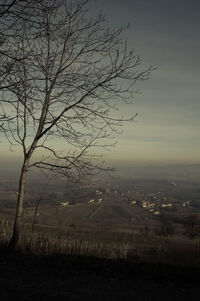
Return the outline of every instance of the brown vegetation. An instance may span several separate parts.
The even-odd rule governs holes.
[[[118,226],[114,229],[112,225],[94,225],[86,223],[69,223],[64,225],[60,223],[55,226],[51,226],[36,224],[34,229],[30,223],[24,223],[20,245],[20,249],[33,252],[37,254],[44,254],[48,255],[57,254],[75,255],[92,256],[100,258],[123,259],[127,259],[139,262],[146,262],[163,263],[193,266],[200,266],[200,240],[198,236],[196,239],[190,239],[184,236],[178,235],[168,236],[164,233],[159,233],[159,237],[152,229],[137,227],[131,230],[124,226],[124,229]],[[1,244],[8,243],[12,233],[13,222],[6,219],[1,219],[0,224],[0,236]]]

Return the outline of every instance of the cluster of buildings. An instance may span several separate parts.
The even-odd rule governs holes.
[[[180,201],[176,201],[174,198],[173,202],[168,202],[170,201],[166,198],[168,197],[161,197],[160,192],[158,192],[154,194],[140,195],[140,199],[137,195],[137,200],[134,200],[130,201],[130,196],[128,196],[129,200],[131,205],[137,205],[147,210],[153,214],[155,215],[159,215],[161,209],[176,210],[178,206],[179,207],[189,207],[190,205],[190,201],[188,201],[181,203]],[[144,197],[145,195],[145,199]]]
[[[120,185],[107,183],[104,188],[95,188],[96,183],[89,186],[81,186],[81,190],[85,190],[83,191],[86,192],[85,198],[85,202],[92,205],[93,204],[102,203],[105,195],[119,195],[124,198],[128,201],[130,205],[136,205],[143,208],[148,211],[154,215],[159,215],[163,209],[168,210],[175,210],[181,207],[190,207],[190,201],[181,202],[174,197],[167,197],[164,193],[160,191],[148,193],[140,186],[138,189],[134,186],[134,190],[126,191],[125,187],[123,187],[124,192],[121,192]],[[68,201],[64,202],[60,202],[60,205],[63,206],[74,205],[74,201]],[[175,187],[176,183],[170,183]],[[87,196],[88,193],[88,198]]]
[[[87,202],[89,204],[101,203],[103,200],[103,194],[105,191],[104,189],[100,188],[99,188],[92,194],[94,195],[92,199],[91,197]],[[74,205],[77,203],[73,200],[69,200],[71,201],[65,201],[59,202],[60,206],[67,206]],[[84,187],[84,189],[88,189],[88,187]],[[92,188],[90,187],[89,187],[90,189]]]
[[[90,204],[101,203],[103,199],[102,197],[104,190],[100,188],[96,190],[96,194],[95,198],[89,200],[88,203]]]

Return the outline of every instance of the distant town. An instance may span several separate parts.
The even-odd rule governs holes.
[[[74,220],[92,220],[101,223],[133,223],[137,224],[148,223],[148,220],[154,221],[159,220],[164,217],[175,223],[183,223],[187,216],[192,215],[200,215],[200,191],[198,181],[185,176],[181,178],[175,175],[168,175],[162,178],[157,177],[155,173],[153,177],[138,177],[125,174],[121,172],[112,176],[106,175],[104,176],[100,175],[84,179],[75,183],[64,179],[46,178],[32,177],[27,183],[27,189],[25,195],[25,213],[37,207],[37,216],[40,216],[44,210],[50,211],[49,206],[65,210],[66,219]],[[11,180],[0,177],[0,207],[15,210],[17,194],[17,181]],[[45,212],[45,216],[49,215]]]

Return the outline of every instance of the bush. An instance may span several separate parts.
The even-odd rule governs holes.
[[[175,226],[165,218],[163,217],[161,217],[160,221],[161,225],[158,229],[157,228],[155,232],[157,235],[166,236],[172,236],[175,232]]]
[[[199,237],[200,235],[200,221],[198,216],[196,215],[192,215],[188,216],[184,224],[185,231],[184,233],[189,239],[193,239]]]

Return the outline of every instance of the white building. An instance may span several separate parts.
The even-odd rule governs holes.
[[[162,204],[161,207],[164,208],[169,207],[167,208],[172,207],[172,204]]]
[[[62,206],[66,206],[69,205],[69,202],[60,202],[61,207]]]
[[[90,204],[91,204],[95,203],[95,199],[92,199],[87,202]]]

